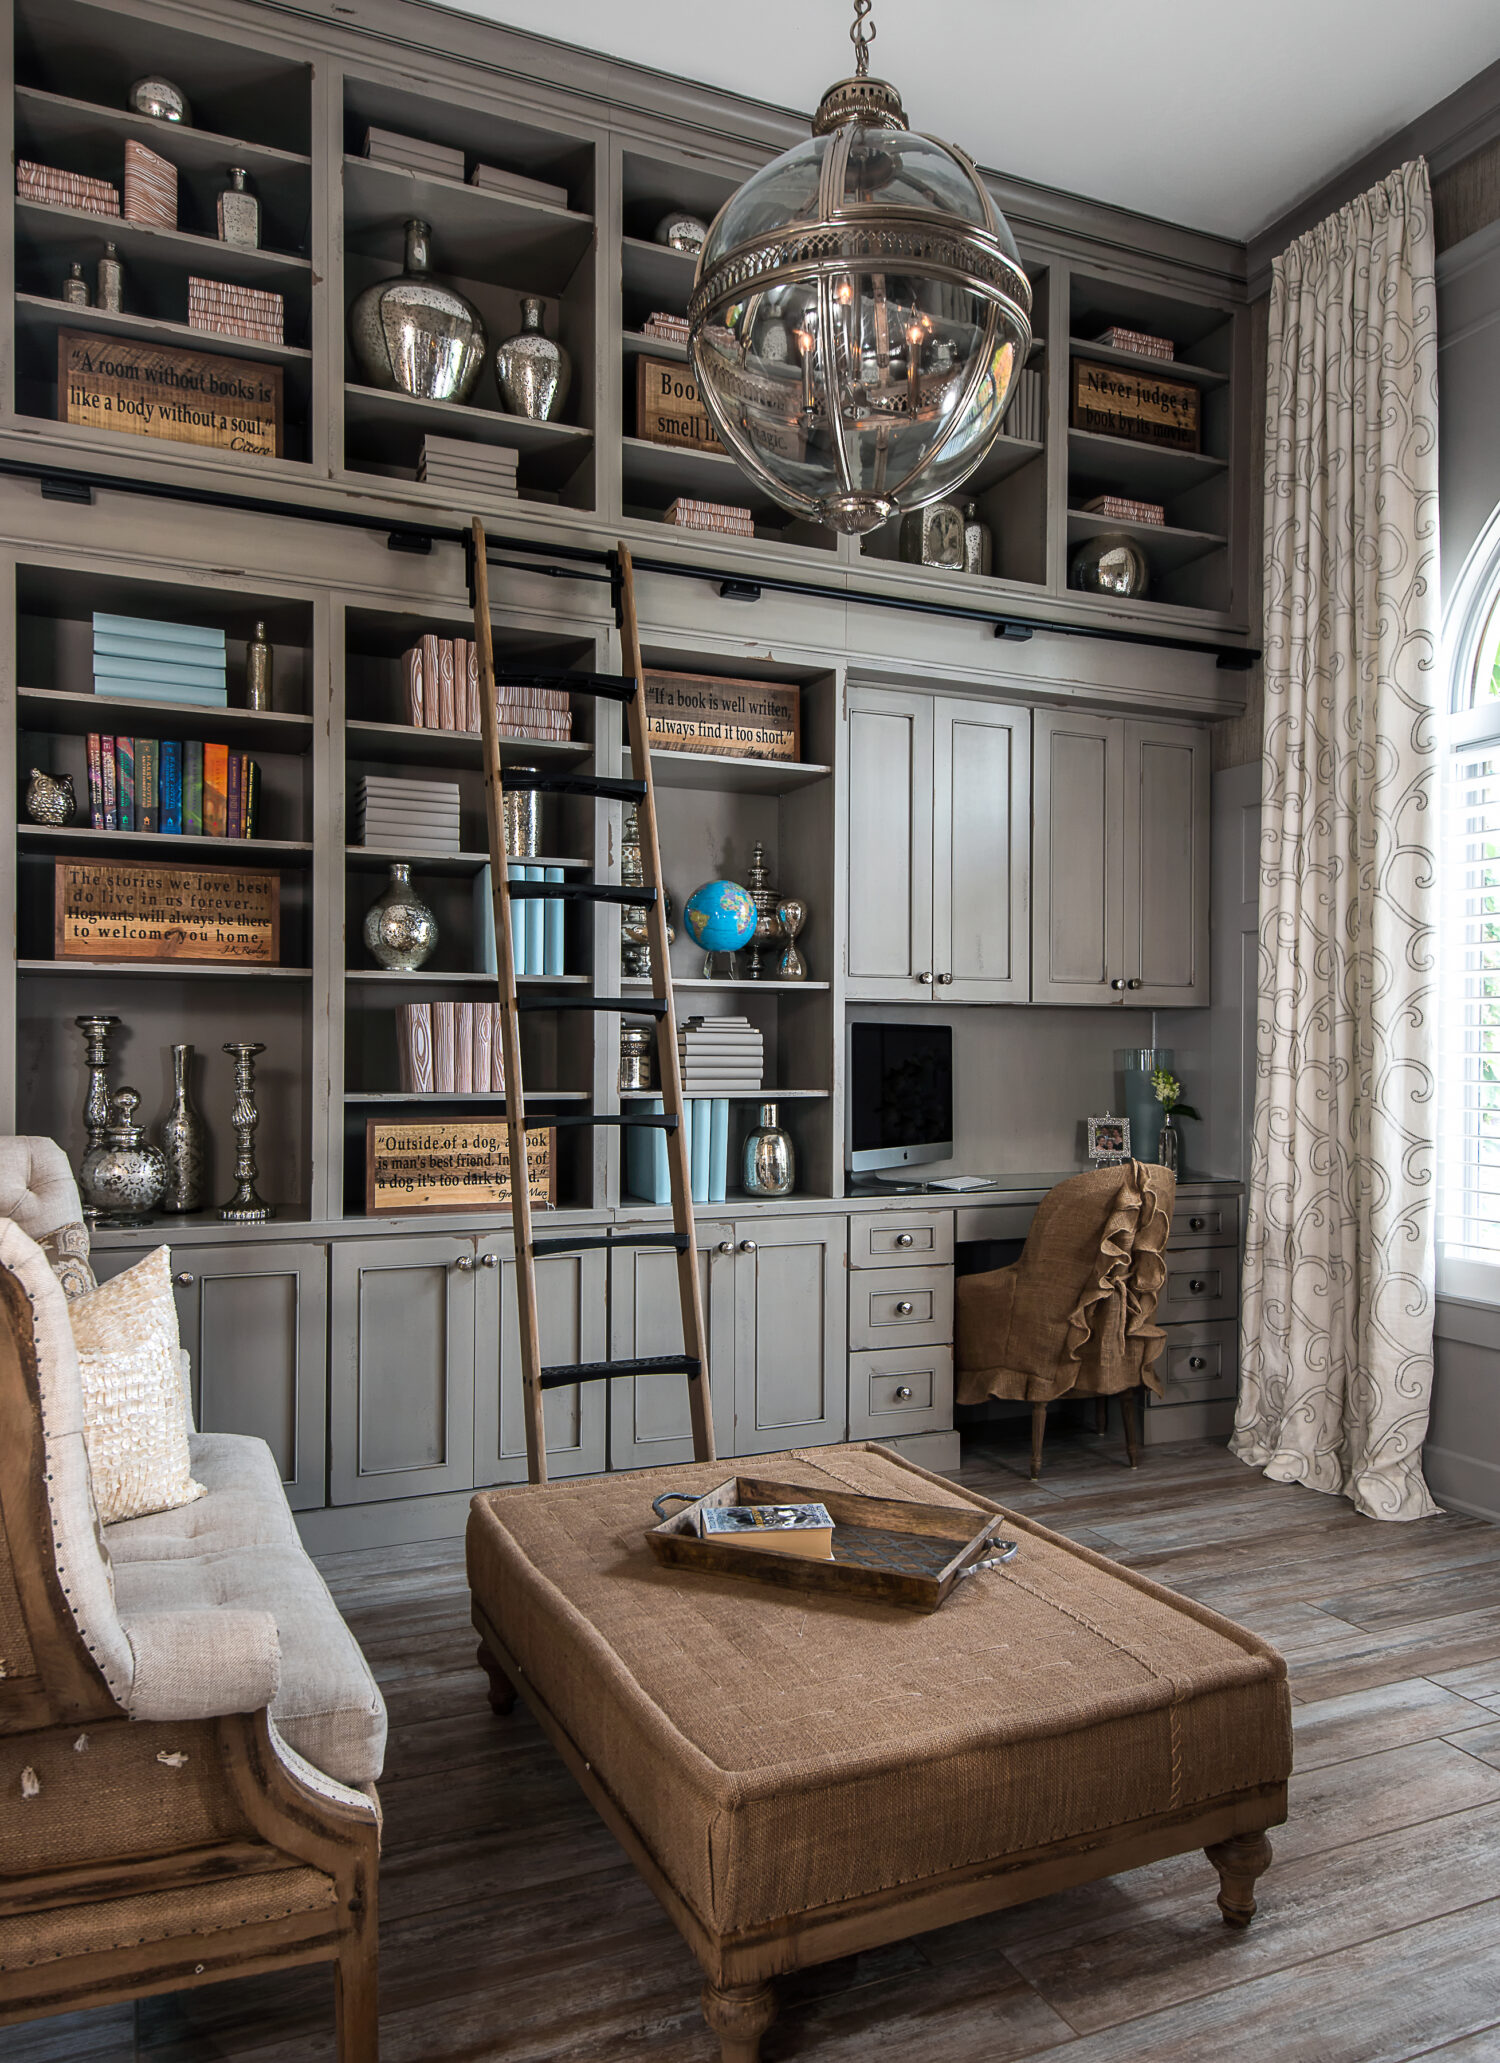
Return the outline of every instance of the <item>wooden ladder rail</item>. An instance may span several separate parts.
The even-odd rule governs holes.
[[[639,635],[630,554],[622,543],[611,562],[620,634],[634,692],[596,688],[624,700],[634,776],[643,791],[637,800],[649,927],[663,1116],[601,1122],[660,1126],[665,1132],[675,1232],[636,1239],[592,1235],[544,1241],[544,1251],[669,1243],[676,1248],[685,1354],[661,1357],[665,1371],[687,1375],[695,1459],[715,1460],[707,1352],[682,1094],[650,753],[643,702]],[[508,868],[485,533],[479,517],[472,524],[472,584],[487,825],[491,869],[518,1306],[528,1478],[533,1484],[547,1481],[544,1389],[568,1381],[650,1373],[654,1363],[646,1359],[543,1370],[535,1277],[536,1252],[526,1158],[526,1103],[521,1062],[511,895]],[[624,890],[576,891],[624,902]]]

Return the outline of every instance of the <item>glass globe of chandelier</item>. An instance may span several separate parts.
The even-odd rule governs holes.
[[[1008,228],[969,158],[953,146],[909,130],[897,91],[869,74],[870,0],[855,0],[856,75],[832,85],[819,104],[811,137],[754,174],[721,209],[702,248],[689,310],[689,354],[703,400],[722,440],[750,481],[791,513],[844,532],[865,533],[897,514],[949,494],[978,467],[997,434],[1030,344],[1031,292]]]

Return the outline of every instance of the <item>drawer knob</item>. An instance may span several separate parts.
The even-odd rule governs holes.
[[[739,1252],[749,1254],[758,1251],[757,1242],[752,1239],[744,1239],[739,1242]]]
[[[898,1301],[895,1307],[897,1315],[904,1316],[912,1315],[913,1305],[910,1299],[903,1299]]]
[[[913,1244],[913,1235],[909,1232],[902,1232],[896,1236],[895,1244],[902,1248],[910,1248]]]
[[[1192,1231],[1201,1231],[1206,1228],[1207,1220],[1201,1216],[1194,1216],[1189,1219],[1189,1226]]]
[[[1202,1295],[1207,1292],[1208,1284],[1204,1278],[1190,1278],[1189,1285],[1190,1292],[1195,1295]]]
[[[1190,1355],[1188,1364],[1191,1369],[1200,1370],[1206,1366],[1206,1357],[1199,1355]]]
[[[185,1287],[193,1285],[196,1279],[193,1271],[183,1270],[176,1273],[175,1280],[177,1285]]]
[[[904,1384],[897,1387],[894,1393],[896,1401],[901,1402],[910,1401],[913,1393],[910,1386]]]

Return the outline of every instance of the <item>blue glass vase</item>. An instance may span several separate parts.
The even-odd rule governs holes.
[[[1157,1161],[1164,1113],[1151,1085],[1152,1070],[1164,1068],[1173,1071],[1173,1049],[1124,1049],[1117,1053],[1117,1062],[1123,1077],[1124,1108],[1131,1125],[1131,1151],[1134,1158],[1143,1162]]]

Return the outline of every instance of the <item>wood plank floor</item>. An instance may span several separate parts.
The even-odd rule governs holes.
[[[1229,1614],[1279,1644],[1291,1667],[1299,1739],[1291,1808],[1248,1935],[1219,1924],[1211,1867],[1191,1855],[808,1973],[785,1985],[783,2017],[765,2043],[765,2063],[1010,2063],[1037,2056],[1075,2063],[1387,2063],[1433,2055],[1448,2063],[1500,2063],[1500,1528],[1453,1514],[1403,1527],[1362,1520],[1340,1501],[1265,1481],[1210,1444],[1150,1449],[1131,1475],[1117,1441],[1050,1433],[1043,1483],[1028,1484],[1021,1442],[972,1447],[959,1479]],[[458,1544],[333,1556],[323,1566],[384,1687],[392,1718],[382,1890],[383,2063],[716,2063],[718,2051],[699,2018],[697,1966],[528,1717],[492,1720],[474,1657]],[[321,2063],[332,2056],[331,1987],[324,1972],[243,1982],[0,2033],[3,2063]]]

